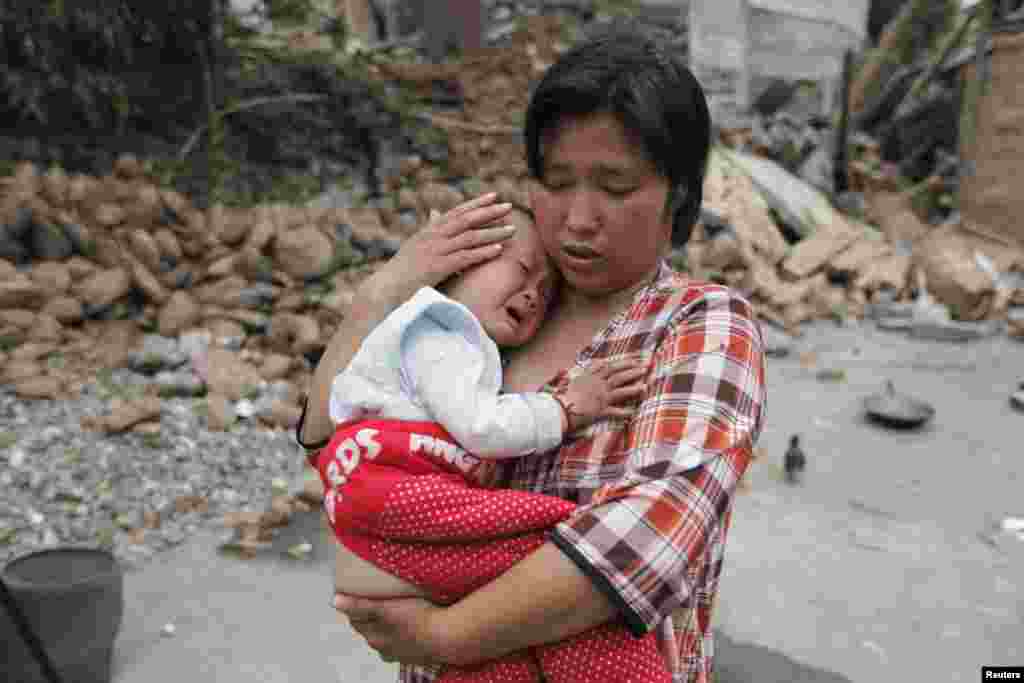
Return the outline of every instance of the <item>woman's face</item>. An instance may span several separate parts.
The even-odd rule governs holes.
[[[544,175],[531,184],[531,199],[537,226],[546,249],[565,278],[568,287],[586,295],[608,294],[631,287],[648,278],[664,256],[671,234],[671,219],[664,210],[669,189],[668,182],[643,155],[638,145],[629,139],[618,119],[608,112],[563,121],[561,126],[544,140]]]

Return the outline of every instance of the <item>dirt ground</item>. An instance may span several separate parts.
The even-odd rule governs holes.
[[[717,621],[726,638],[719,662],[722,681],[794,680],[757,675],[756,656],[735,657],[735,642],[780,651],[805,666],[832,671],[855,681],[975,681],[982,666],[1024,664],[1024,540],[998,528],[1007,517],[1024,518],[1024,417],[1007,400],[1024,376],[1024,345],[1002,336],[964,344],[911,339],[904,333],[881,331],[869,322],[850,328],[822,322],[808,327],[789,358],[769,360],[768,424],[759,443],[764,454],[750,469],[747,489],[737,500],[722,581]],[[917,432],[895,432],[871,424],[863,417],[862,397],[880,391],[885,380],[893,380],[896,390],[933,403],[937,413],[930,424]],[[799,434],[809,463],[802,486],[788,486],[781,479],[782,458],[792,434]],[[844,370],[843,382],[817,379],[821,370]]]

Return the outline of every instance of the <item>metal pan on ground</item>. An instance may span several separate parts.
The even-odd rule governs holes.
[[[935,409],[930,404],[896,392],[891,381],[886,383],[886,388],[884,392],[872,395],[864,399],[864,409],[869,420],[882,426],[895,429],[913,429],[921,427],[931,420],[935,414]]]
[[[908,317],[890,316],[883,316],[876,318],[876,324],[879,329],[893,331],[908,331],[913,325],[913,319]]]

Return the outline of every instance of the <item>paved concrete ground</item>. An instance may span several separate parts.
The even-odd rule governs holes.
[[[912,341],[899,333],[815,325],[799,343],[802,350],[817,350],[818,365],[805,368],[796,357],[770,362],[769,425],[761,441],[766,455],[751,468],[748,490],[738,498],[717,613],[719,683],[915,681],[975,681],[984,664],[1024,664],[1024,541],[992,531],[1005,516],[1024,516],[1024,414],[1015,413],[1006,401],[1016,382],[1024,379],[1024,345],[1000,337],[966,345]],[[216,537],[203,534],[141,571],[125,576],[126,615],[114,659],[114,683],[295,681],[391,681],[395,667],[381,663],[330,610],[330,540],[312,514],[284,531],[276,546],[282,550],[301,538],[315,543],[312,559],[296,563],[273,552],[249,562],[216,555]],[[887,378],[899,389],[934,402],[938,414],[930,428],[914,433],[892,433],[863,422],[858,401]],[[801,433],[809,462],[805,485],[787,488],[779,479],[781,461],[790,433]],[[823,383],[814,376],[822,367],[842,367],[848,374],[845,382]],[[177,626],[173,638],[159,633],[166,622]]]
[[[718,623],[732,637],[782,651],[809,665],[828,668],[857,681],[976,681],[984,664],[1024,664],[1024,541],[993,530],[1005,516],[1024,517],[1024,415],[1012,410],[1007,398],[1024,376],[1024,345],[1002,337],[964,345],[913,340],[900,333],[817,325],[799,343],[804,350],[818,351],[818,364],[807,369],[795,358],[770,362],[768,427],[760,442],[767,455],[751,468],[748,491],[737,503],[724,572]],[[932,402],[938,414],[924,431],[903,433],[884,430],[863,420],[859,398],[878,390],[887,378],[901,391]],[[778,481],[783,454],[793,433],[800,433],[809,464],[805,484],[795,489]],[[815,377],[820,368],[845,368],[847,381],[825,384]]]
[[[349,628],[335,619],[329,606],[331,539],[320,530],[317,515],[304,515],[300,523],[285,531],[275,544],[278,551],[303,538],[314,542],[314,557],[299,564],[274,552],[244,563],[212,552],[218,539],[212,534],[201,535],[146,570],[127,574],[125,583],[126,617],[117,641],[113,665],[113,683],[228,682],[284,682],[298,679],[345,682],[392,682],[397,668],[379,661]],[[848,678],[823,670],[816,670],[780,652],[753,644],[736,642],[725,633],[719,633],[719,683],[791,683],[848,683]],[[176,626],[173,638],[160,634],[167,622]]]

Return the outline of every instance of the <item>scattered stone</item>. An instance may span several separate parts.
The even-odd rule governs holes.
[[[326,272],[331,263],[334,247],[330,239],[316,228],[300,228],[278,234],[274,242],[274,260],[287,274],[300,280],[316,278]]]
[[[62,227],[54,223],[46,222],[35,222],[31,228],[28,241],[30,251],[35,258],[45,261],[59,261],[69,258],[74,252],[74,244]]]
[[[236,418],[233,407],[227,397],[220,394],[211,393],[206,396],[206,404],[207,408],[206,415],[207,428],[216,431],[227,431],[234,423]]]
[[[267,409],[260,411],[259,416],[261,420],[269,426],[284,429],[293,429],[298,423],[301,412],[299,406],[289,402],[278,400],[272,402]]]
[[[0,308],[9,308],[20,307],[35,308],[43,303],[46,298],[46,290],[19,272],[12,278],[0,278]]]
[[[999,329],[998,321],[969,322],[929,319],[915,319],[909,329],[912,337],[922,339],[953,342],[967,342],[983,339],[994,335]]]
[[[108,306],[129,293],[132,283],[131,276],[125,268],[112,268],[92,275],[76,286],[77,294],[85,304],[94,307],[103,307]]]
[[[297,498],[314,507],[321,505],[324,499],[324,490],[322,482],[316,473],[307,470],[303,480],[303,487],[301,491],[297,493]]]
[[[845,369],[829,368],[819,370],[816,374],[816,378],[820,381],[825,382],[842,382],[846,380],[847,376]]]
[[[158,328],[161,336],[170,337],[198,323],[201,318],[201,310],[199,304],[187,291],[179,290],[173,293],[167,303],[160,311],[158,323]]]
[[[1018,390],[1010,395],[1010,405],[1019,411],[1024,412],[1024,382],[1021,382],[1018,386]]]
[[[76,298],[69,296],[59,296],[52,299],[42,308],[40,312],[52,317],[62,324],[69,325],[82,321],[85,315],[85,309],[81,302]]]
[[[116,399],[112,402],[109,414],[97,417],[82,417],[82,428],[109,433],[116,433],[126,431],[139,423],[161,418],[161,403],[159,398],[155,396],[145,396],[135,400]]]
[[[310,557],[314,546],[308,542],[301,542],[288,548],[287,553],[292,559],[301,560]]]
[[[265,356],[259,371],[260,376],[265,380],[269,382],[283,378],[287,376],[295,363],[293,357],[277,353],[273,353]]]
[[[272,349],[280,353],[302,354],[306,352],[323,346],[324,342],[316,319],[308,316],[285,313],[272,316],[268,333],[268,341]]]
[[[225,349],[211,348],[207,353],[207,361],[208,365],[206,383],[210,392],[217,395],[222,396],[231,401],[237,401],[252,395],[259,388],[261,380],[256,368],[243,361],[237,352]]]
[[[14,392],[19,398],[41,400],[56,400],[61,396],[64,390],[63,382],[59,378],[51,376],[21,378],[14,382]]]
[[[789,356],[792,351],[794,345],[794,341],[793,337],[777,329],[771,325],[762,325],[761,327],[765,342],[765,353],[768,357],[783,358]]]
[[[28,270],[28,276],[47,291],[51,295],[68,293],[72,281],[72,277],[69,267],[63,263],[51,262],[37,263]]]
[[[36,315],[31,328],[27,332],[29,340],[39,342],[50,342],[59,343],[63,338],[63,326],[54,316],[47,313],[40,313]]]
[[[149,375],[153,375],[164,370],[174,370],[188,362],[188,356],[180,350],[178,340],[174,338],[158,335],[148,334],[143,337],[141,349],[131,353],[128,360],[130,367],[137,372]]]

